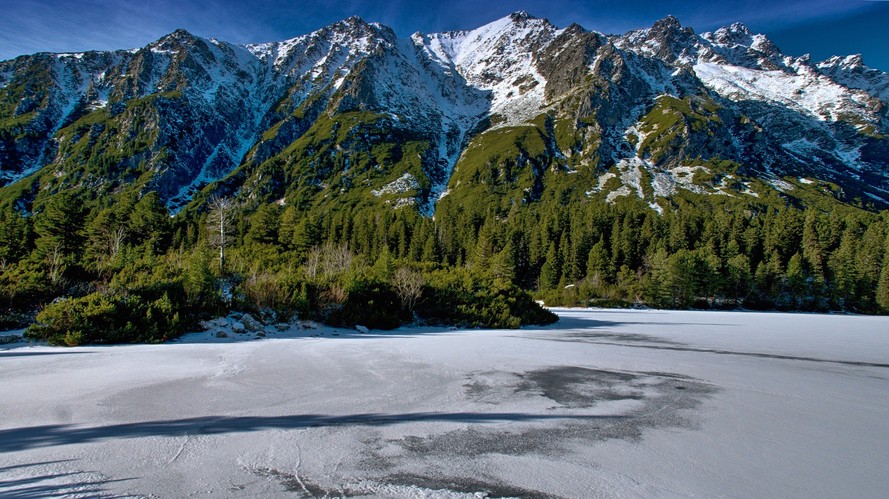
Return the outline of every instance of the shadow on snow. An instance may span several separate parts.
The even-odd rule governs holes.
[[[164,421],[152,421],[93,427],[82,427],[66,424],[25,427],[0,430],[0,452],[15,452],[34,448],[87,443],[105,440],[159,436],[210,435],[251,432],[269,429],[298,429],[337,426],[385,426],[405,423],[428,422],[481,423],[526,422],[553,420],[615,420],[625,416],[579,415],[552,415],[517,413],[477,413],[463,412],[455,413],[422,412],[399,414],[376,414],[372,413],[337,416],[325,415],[302,415],[259,417],[208,416]]]

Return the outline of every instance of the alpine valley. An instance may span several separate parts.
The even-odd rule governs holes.
[[[889,310],[889,74],[865,66],[859,55],[818,61],[783,54],[769,39],[736,24],[698,35],[671,16],[624,35],[606,35],[572,25],[562,29],[522,11],[473,30],[397,37],[389,27],[353,17],[285,42],[236,45],[178,30],[140,49],[22,56],[0,64],[0,250],[5,317],[9,324],[37,319],[32,333],[64,342],[155,340],[173,333],[193,315],[239,308],[269,317],[295,313],[335,323],[389,326],[413,320],[511,326],[552,319],[532,304],[526,290],[550,304],[644,303],[656,306],[746,307],[877,312]],[[108,318],[109,338],[89,336],[91,314]],[[414,302],[405,299],[405,279],[422,282]],[[146,316],[159,324],[155,333],[133,334]]]

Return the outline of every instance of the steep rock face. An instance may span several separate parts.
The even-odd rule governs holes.
[[[699,146],[695,145],[694,133],[684,133],[683,146],[667,151],[667,162],[654,162],[667,167],[692,166],[687,160],[696,154],[702,160],[709,158],[734,161],[740,167],[732,170],[773,183],[783,176],[810,176],[838,184],[869,200],[876,200],[884,206],[887,199],[887,162],[876,153],[886,147],[885,97],[880,93],[882,72],[843,69],[837,60],[816,66],[805,57],[795,58],[783,55],[777,47],[763,35],[753,34],[739,23],[697,36],[670,17],[649,28],[610,38],[616,47],[650,59],[661,60],[670,67],[669,76],[654,81],[675,83],[680,75],[690,72],[696,82],[664,93],[672,96],[705,95],[721,108],[718,121],[724,126],[699,128],[708,134],[697,139]],[[649,161],[643,154],[627,160],[640,164]],[[643,132],[646,123],[640,123]]]
[[[289,85],[286,96],[268,118],[270,127],[247,158],[243,173],[251,195],[284,196],[289,188],[278,183],[271,188],[258,177],[274,175],[269,169],[271,164],[286,170],[312,168],[318,164],[293,153],[300,138],[320,138],[312,132],[320,121],[340,126],[344,123],[353,123],[352,117],[360,115],[370,120],[353,122],[359,130],[371,125],[375,132],[367,136],[357,130],[343,137],[351,137],[348,144],[337,143],[333,154],[344,164],[362,163],[373,148],[387,144],[399,150],[404,145],[401,140],[424,144],[417,169],[410,174],[422,178],[416,202],[429,212],[446,182],[468,135],[487,115],[489,104],[486,94],[468,85],[460,73],[427,58],[422,47],[422,35],[416,35],[410,40],[398,40],[390,29],[352,18],[321,32],[289,42],[291,56],[281,55],[281,47],[263,47],[262,58],[277,54],[275,64],[288,73]],[[402,170],[391,171],[378,164],[379,179],[364,178],[358,187],[370,191],[386,178],[405,174]],[[354,188],[350,175],[357,172],[346,170],[337,172],[350,190]],[[311,178],[317,187],[330,184],[313,173],[297,178]],[[316,143],[305,149],[297,148],[301,154],[312,154],[324,145]],[[374,160],[401,162],[388,156]],[[322,134],[325,140],[339,140],[332,135]],[[314,62],[305,59],[305,54],[314,54]],[[379,133],[381,123],[389,133]],[[291,190],[301,190],[299,186],[290,186]],[[365,142],[352,140],[357,136]]]
[[[889,74],[867,67],[864,63],[860,54],[843,57],[835,56],[816,64],[819,72],[829,77],[834,81],[850,89],[862,90],[869,95],[879,98],[882,102],[881,108],[885,118],[889,103]]]
[[[358,18],[353,17],[306,35],[281,42],[247,45],[248,50],[278,76],[279,88],[278,103],[263,117],[262,128],[266,131],[248,158],[249,162],[260,163],[277,153],[306,131],[326,107],[330,98],[341,86],[356,64],[387,43],[394,35],[386,28],[369,24]]]
[[[613,41],[617,47],[635,52],[643,56],[656,58],[672,65],[687,65],[695,61],[695,47],[699,39],[690,28],[681,26],[679,20],[671,15],[654,23],[651,28],[632,31],[620,37],[615,37]]]
[[[287,41],[238,46],[177,31],[139,50],[24,56],[0,63],[0,182],[31,186],[12,190],[26,208],[29,196],[69,187],[93,189],[98,195],[129,189],[156,190],[172,210],[185,206],[208,184],[259,202],[299,202],[300,207],[350,198],[353,202],[412,206],[430,215],[443,195],[486,191],[531,203],[555,188],[569,199],[639,197],[661,210],[678,191],[739,197],[765,195],[752,185],[785,193],[829,184],[830,194],[844,202],[889,204],[888,74],[867,68],[858,57],[835,58],[819,63],[784,55],[772,42],[737,23],[699,36],[670,16],[648,28],[613,36],[587,31],[575,24],[560,30],[547,21],[519,12],[474,30],[397,38],[390,28],[354,17]]]
[[[0,63],[0,182],[7,183],[34,172],[52,160],[57,147],[50,139],[61,127],[100,102],[101,97],[92,76],[118,64],[123,57],[120,53],[103,53],[92,52],[81,54],[38,54]]]
[[[470,86],[489,94],[491,115],[495,123],[518,124],[534,118],[545,106],[544,91],[547,82],[538,71],[536,54],[549,45],[559,32],[548,20],[534,18],[523,12],[518,12],[472,31],[452,32],[422,36],[415,35],[414,42],[422,45],[428,57],[448,69],[459,72]]]
[[[39,54],[5,62],[4,66],[39,66],[43,71],[13,71],[1,90],[5,100],[14,99],[19,88],[33,96],[19,99],[19,104],[33,102],[12,116],[22,125],[4,126],[4,136],[17,134],[22,137],[5,148],[2,164],[7,180],[17,180],[45,167],[55,171],[54,176],[60,178],[80,169],[91,175],[100,157],[121,159],[116,168],[98,174],[105,177],[91,182],[114,184],[118,177],[135,166],[156,172],[146,187],[156,190],[173,206],[187,199],[198,187],[227,173],[236,166],[255,139],[262,118],[277,97],[273,76],[244,48],[218,41],[199,38],[180,30],[138,50],[109,53],[59,54]],[[123,135],[110,136],[108,130],[129,131]]]

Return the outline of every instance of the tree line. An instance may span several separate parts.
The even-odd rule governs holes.
[[[681,204],[660,214],[637,200],[515,204],[493,209],[482,203],[440,203],[434,217],[424,217],[412,210],[349,205],[315,208],[274,203],[243,204],[223,197],[171,218],[155,191],[102,202],[74,192],[60,192],[24,217],[13,204],[0,208],[0,324],[9,326],[36,321],[30,334],[60,343],[166,340],[194,326],[197,319],[237,308],[253,311],[270,322],[296,315],[335,324],[389,327],[418,320],[474,326],[512,327],[555,320],[532,303],[531,296],[550,305],[644,305],[673,308],[736,308],[883,313],[889,310],[889,214],[850,209],[830,211],[745,204]]]

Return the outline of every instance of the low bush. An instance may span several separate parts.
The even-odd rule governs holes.
[[[59,299],[49,304],[37,315],[36,323],[28,327],[26,333],[28,337],[47,341],[52,344],[73,346],[84,344],[155,342],[166,341],[179,335],[192,325],[193,312],[188,308],[181,282],[166,282],[147,288],[132,290],[123,293],[106,291],[92,293],[83,297]]]
[[[472,327],[505,328],[516,328],[526,325],[541,325],[556,322],[558,317],[534,302],[529,294],[512,284],[496,283],[490,280],[477,278],[464,269],[437,270],[431,274],[423,294],[424,298],[417,303],[416,313],[427,322]]]

